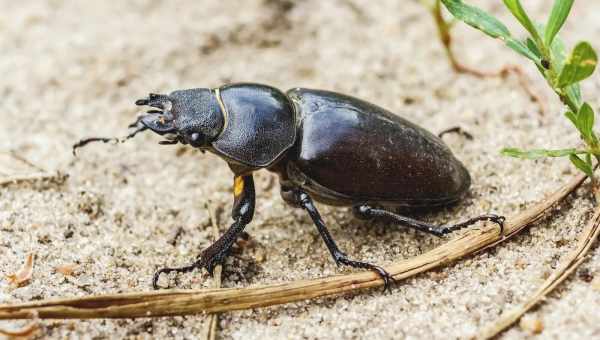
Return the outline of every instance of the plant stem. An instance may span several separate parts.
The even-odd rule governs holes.
[[[516,322],[529,310],[542,301],[554,289],[562,282],[586,259],[586,255],[600,235],[600,207],[597,205],[593,216],[588,223],[579,237],[578,247],[565,259],[561,265],[542,285],[533,295],[533,296],[520,306],[502,314],[498,320],[486,328],[479,334],[478,338],[489,339],[495,337]]]

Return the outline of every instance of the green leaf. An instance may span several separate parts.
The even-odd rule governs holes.
[[[578,125],[578,121],[577,116],[574,112],[570,111],[566,111],[568,112],[565,112],[565,116],[572,122],[575,127],[579,126]]]
[[[508,156],[517,158],[528,159],[537,159],[547,157],[562,157],[566,156],[586,153],[585,151],[574,149],[567,149],[551,150],[543,149],[523,150],[516,148],[505,148],[501,150],[501,155]]]
[[[550,48],[552,67],[555,71],[557,75],[561,73],[562,69],[563,69],[566,58],[566,50],[565,45],[563,41],[560,36],[556,36],[551,44]]]
[[[581,107],[579,112],[577,116],[577,126],[586,141],[591,141],[592,139],[594,120],[594,111],[588,103],[584,103]]]
[[[578,107],[581,107],[582,103],[581,91],[579,83],[575,83],[575,84],[568,86],[565,91],[566,96]]]
[[[574,165],[588,176],[591,177],[593,176],[593,172],[592,167],[591,165],[584,161],[576,155],[572,153],[569,157],[569,158]]]
[[[507,27],[498,20],[484,11],[476,7],[467,5],[460,0],[441,0],[444,5],[453,16],[471,26],[481,31],[494,38],[498,38],[505,39],[511,36]]]
[[[532,38],[527,38],[525,42],[528,49],[532,52],[540,59],[542,58],[541,51],[540,53],[539,49],[533,40],[530,39]]]
[[[537,43],[542,43],[541,39],[535,26],[526,13],[521,4],[519,0],[504,0],[504,3],[506,6],[517,19],[521,24],[531,35]]]
[[[450,13],[456,18],[477,29],[494,38],[498,38],[504,41],[509,48],[530,59],[539,65],[541,58],[525,44],[512,37],[507,27],[500,21],[484,11],[476,7],[467,5],[461,0],[441,0]]]
[[[546,46],[551,46],[552,42],[554,38],[561,28],[566,20],[573,4],[575,0],[555,0],[553,8],[548,21],[544,35],[544,42]]]
[[[528,47],[526,44],[511,37],[507,37],[505,41],[506,45],[515,51],[538,64],[541,64],[541,57],[538,56],[535,51]]]
[[[589,43],[585,42],[580,42],[575,47],[573,51],[567,60],[558,78],[557,87],[562,88],[571,85],[587,78],[593,73],[597,64],[597,54]]]
[[[541,64],[542,55],[535,43],[531,38],[526,38],[525,43],[530,51],[536,56],[536,60],[535,63],[537,68],[542,75],[545,75],[546,70],[545,69]]]

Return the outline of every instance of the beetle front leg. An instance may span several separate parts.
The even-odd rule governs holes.
[[[307,193],[300,190],[293,189],[284,193],[289,197],[293,194],[295,204],[306,210],[309,214],[337,265],[345,265],[356,268],[368,269],[377,273],[384,282],[384,292],[389,289],[394,280],[392,276],[383,268],[379,266],[365,262],[349,259],[347,255],[339,249],[328,230],[321,216],[310,197]]]
[[[499,225],[501,236],[503,233],[505,217],[492,214],[481,215],[453,225],[447,225],[437,226],[394,213],[384,209],[375,208],[363,203],[363,205],[354,206],[354,212],[357,217],[364,219],[377,218],[384,219],[407,226],[416,230],[434,235],[439,237],[474,224],[481,221],[490,221]]]
[[[156,272],[153,278],[153,285],[154,289],[159,289],[158,282],[161,274],[173,272],[181,273],[204,267],[212,275],[214,267],[223,261],[238,236],[251,221],[253,217],[255,205],[255,190],[252,175],[246,175],[244,176],[236,176],[234,179],[234,204],[232,210],[232,217],[234,222],[226,232],[220,238],[207,248],[198,256],[197,261],[187,266],[171,268],[167,267],[161,269]]]
[[[104,137],[89,137],[81,140],[76,143],[72,146],[72,152],[73,156],[77,156],[77,149],[85,146],[93,142],[100,142],[107,143],[111,142],[120,143],[124,142],[134,137],[139,133],[149,129],[141,123],[142,115],[136,119],[136,121],[128,125],[128,129],[129,128],[134,130],[126,136],[122,138],[110,137],[112,138]]]

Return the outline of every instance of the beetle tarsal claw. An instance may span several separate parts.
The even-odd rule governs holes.
[[[207,266],[204,259],[200,259],[195,262],[189,265],[180,267],[165,267],[160,269],[156,271],[153,277],[152,285],[155,290],[162,288],[158,284],[161,274],[168,274],[172,272],[180,273],[184,273],[192,271],[197,268],[202,268]]]

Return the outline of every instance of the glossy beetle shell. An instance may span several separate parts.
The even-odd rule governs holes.
[[[226,121],[224,129],[218,137],[212,144],[213,148],[220,154],[238,163],[254,168],[267,167],[276,160],[288,149],[294,144],[296,137],[296,119],[293,107],[285,94],[273,87],[257,84],[236,84],[220,87],[220,98],[224,106]]]
[[[299,131],[295,146],[289,153],[285,167],[289,180],[309,192],[317,199],[329,204],[343,205],[367,202],[375,202],[410,207],[430,207],[448,204],[460,199],[470,186],[470,175],[461,162],[457,160],[441,139],[422,128],[377,106],[356,98],[332,92],[297,88],[288,91],[287,95],[294,104],[297,115]]]

